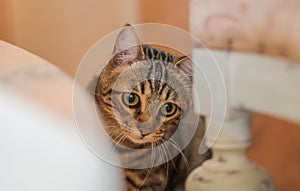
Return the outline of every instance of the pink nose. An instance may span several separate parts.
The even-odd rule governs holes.
[[[145,136],[150,134],[153,130],[154,129],[144,128],[139,128],[140,133],[141,131],[142,136]]]
[[[144,113],[140,115],[136,118],[137,121],[143,123],[149,121],[150,117],[150,114],[148,113]]]
[[[145,122],[137,124],[139,130],[143,136],[149,135],[150,133],[156,129],[156,125],[151,121],[146,121],[148,122]]]

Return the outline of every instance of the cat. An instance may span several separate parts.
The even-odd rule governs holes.
[[[192,108],[192,61],[186,56],[180,56],[174,55],[145,44],[141,44],[134,28],[130,25],[126,25],[117,36],[114,47],[112,59],[109,61],[95,81],[94,95],[99,114],[100,121],[104,125],[104,129],[113,141],[114,146],[117,150],[119,154],[120,160],[129,163],[131,162],[138,166],[153,162],[154,148],[165,143],[167,141],[172,141],[172,137],[175,133],[185,111]],[[186,148],[171,160],[162,164],[150,166],[149,168],[124,168],[125,186],[127,191],[183,191],[185,179],[190,171],[201,164],[205,160],[210,158],[210,152],[199,156],[198,149],[203,136],[204,129],[202,117],[196,132],[192,140]],[[163,155],[162,159],[168,158],[172,151],[177,151],[180,144],[173,141],[170,145],[174,147],[173,149],[163,148],[157,156]],[[176,92],[174,86],[179,84],[180,87]],[[131,148],[128,150],[123,150],[124,147]],[[178,70],[185,76],[180,76]],[[183,96],[180,100],[180,92]],[[128,161],[128,157],[134,158]],[[180,136],[185,133],[182,131]]]

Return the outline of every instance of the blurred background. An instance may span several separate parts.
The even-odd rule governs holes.
[[[53,63],[71,76],[75,75],[76,69],[87,50],[99,39],[105,35],[121,27],[128,22],[133,24],[149,22],[169,24],[188,30],[188,0],[165,0],[161,1],[145,0],[115,0],[111,1],[99,0],[54,0],[50,1],[40,0],[0,0],[0,39],[9,42],[25,49]],[[277,191],[298,191],[300,187],[300,127],[294,124],[267,116],[256,114],[253,118],[253,143],[248,152],[249,156],[254,160],[269,170],[276,181]]]
[[[149,0],[145,0],[141,1],[137,0],[115,0],[111,1],[101,0],[55,0],[51,1],[39,0],[0,0],[0,38],[17,45],[55,64],[71,75],[74,75],[77,67],[87,50],[99,39],[105,35],[124,26],[127,22],[132,24],[149,22],[164,23],[174,25],[182,28],[188,30],[188,0],[166,0],[158,2]]]

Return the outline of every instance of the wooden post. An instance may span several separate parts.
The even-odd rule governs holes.
[[[189,176],[186,183],[186,191],[199,191],[203,190],[208,191],[214,191],[218,190],[227,191],[274,191],[274,185],[271,176],[262,168],[252,161],[248,159],[245,153],[246,148],[250,145],[250,114],[242,111],[237,111],[234,117],[225,119],[224,123],[216,141],[214,143],[212,147],[213,155],[212,159],[206,161],[203,165],[192,172]],[[211,141],[215,138],[210,136],[209,132],[206,141],[209,146]],[[208,128],[214,128],[213,126]]]
[[[193,60],[195,64],[194,70],[195,102],[195,109],[196,113],[203,115],[207,118],[207,128],[205,145],[211,146],[213,153],[213,158],[191,173],[186,183],[186,191],[194,191],[202,190],[209,191],[217,190],[232,191],[236,190],[241,191],[253,191],[257,190],[268,191],[274,190],[274,185],[271,176],[262,168],[247,158],[245,151],[250,144],[251,135],[250,130],[250,121],[251,113],[256,112],[263,113],[288,120],[296,123],[300,123],[300,93],[299,89],[300,79],[300,65],[287,59],[251,54],[202,49],[198,48],[193,51]]]

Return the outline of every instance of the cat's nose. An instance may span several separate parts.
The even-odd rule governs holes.
[[[139,114],[141,115],[137,116],[136,120],[139,122],[144,123],[148,121],[149,121],[150,117],[150,115],[148,111],[147,113]]]
[[[141,133],[142,136],[145,136],[150,134],[153,130],[152,129],[148,129],[144,128],[145,129],[139,129]]]
[[[138,129],[143,137],[144,136],[145,136],[149,134],[153,131],[155,130],[155,125],[157,125],[152,123],[154,122],[150,121],[147,121],[149,122],[139,123],[137,125]]]

